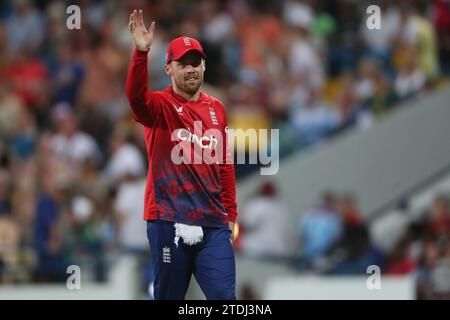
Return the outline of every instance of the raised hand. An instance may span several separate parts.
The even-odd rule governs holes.
[[[150,25],[149,30],[147,30],[144,24],[143,19],[143,10],[134,10],[132,14],[130,14],[129,29],[132,35],[135,46],[138,50],[142,51],[146,51],[150,48],[153,38],[154,31],[155,27],[155,22],[153,21]]]

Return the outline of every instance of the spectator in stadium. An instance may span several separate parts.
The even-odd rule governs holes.
[[[417,61],[417,50],[412,46],[406,49],[405,56],[404,66],[397,75],[394,86],[396,94],[398,95],[400,99],[407,99],[415,97],[423,90],[426,84],[426,75],[418,68]]]
[[[26,48],[35,52],[38,50],[43,40],[45,32],[43,14],[34,8],[32,1],[28,0],[18,0],[13,2],[13,13],[6,19],[6,24],[8,32],[8,48],[11,54],[13,55]]]
[[[352,127],[362,127],[366,123],[367,115],[362,108],[362,105],[356,94],[354,89],[355,85],[355,80],[353,72],[347,72],[340,76],[340,80],[339,89],[334,93],[333,105],[339,115],[340,120],[338,126],[333,129],[332,133],[333,135],[339,133]]]
[[[415,270],[417,262],[411,254],[410,247],[411,249],[411,240],[407,234],[401,238],[394,247],[392,251],[388,256],[386,260],[385,273],[392,276],[398,276],[407,275],[411,273]]]
[[[37,200],[35,209],[34,234],[34,245],[38,260],[36,268],[34,272],[34,280],[40,282],[57,282],[66,280],[66,267],[70,264],[66,258],[65,245],[64,240],[62,204],[63,198],[63,190],[54,179],[54,176],[48,172],[41,176],[42,186],[42,191]]]
[[[366,47],[365,55],[378,62],[381,67],[390,75],[392,71],[391,59],[394,42],[400,30],[400,13],[398,7],[396,4],[386,0],[382,0],[379,5],[382,13],[382,28],[378,29],[369,29],[367,26],[367,22],[365,19],[361,19],[360,36]]]
[[[18,113],[17,121],[14,128],[12,132],[13,135],[10,140],[10,148],[15,160],[17,160],[17,164],[31,158],[33,154],[39,135],[37,124],[35,118],[32,113],[29,109],[22,109],[22,111]]]
[[[6,80],[4,81],[0,81],[0,130],[2,138],[8,139],[12,137],[19,121],[20,114],[23,112],[24,106],[22,102],[17,95],[13,93],[11,89],[12,83]]]
[[[148,240],[146,236],[146,225],[143,219],[144,205],[145,180],[141,174],[136,174],[133,170],[129,172],[123,171],[122,183],[119,185],[114,205],[115,218],[118,236],[119,246],[124,253],[135,256],[138,260],[136,276],[136,284],[140,289],[140,294],[146,294],[149,290],[149,286],[154,279],[154,272],[151,263],[150,254],[148,250]]]
[[[422,243],[423,247],[421,254],[419,258],[417,268],[415,273],[416,283],[416,299],[423,300],[432,299],[433,294],[433,290],[431,282],[431,275],[436,262],[439,258],[439,250],[436,244],[436,242],[430,239],[424,239]]]
[[[79,89],[82,83],[85,71],[82,62],[76,59],[71,43],[63,42],[58,45],[58,51],[57,60],[54,67],[50,71],[51,78],[53,83],[54,96],[53,101],[54,104],[62,103],[66,103],[73,106],[77,101]]]
[[[137,147],[127,139],[127,132],[121,127],[116,127],[114,132],[110,140],[110,148],[111,156],[106,166],[104,174],[107,181],[113,186],[119,186],[123,181],[128,179],[130,177],[142,177],[145,173],[145,165],[143,156]]]
[[[357,73],[355,86],[356,94],[357,98],[363,101],[371,98],[375,93],[375,85],[377,76],[381,71],[378,62],[374,59],[366,57],[361,59],[358,64],[357,69]]]
[[[438,39],[439,60],[441,67],[441,71],[446,74],[450,76],[450,9],[446,0],[436,0],[432,2],[433,20],[436,34]]]
[[[436,262],[430,276],[432,289],[433,299],[444,300],[450,300],[450,238],[447,236],[437,243],[439,250],[439,258]]]
[[[91,159],[100,164],[102,157],[98,146],[94,139],[89,135],[79,130],[76,117],[69,105],[64,103],[56,105],[53,111],[53,119],[56,129],[56,133],[52,136],[51,143],[51,148],[55,156],[66,164],[69,170],[72,171],[74,175],[78,175],[79,168],[82,162],[87,159]]]
[[[424,3],[418,1],[413,4],[406,2],[401,6],[400,13],[400,29],[396,40],[398,53],[401,61],[402,54],[409,55],[409,48],[414,47],[417,51],[413,53],[416,55],[416,63],[417,67],[427,80],[435,80],[439,70],[439,64],[437,52],[437,39],[436,32],[431,22],[425,15],[426,10]]]
[[[327,257],[329,262],[329,267],[325,269],[325,273],[334,275],[353,274],[366,274],[368,265],[376,265],[381,267],[383,262],[383,255],[371,242],[370,236],[368,228],[362,219],[361,213],[356,203],[355,196],[347,192],[339,198],[338,210],[342,218],[343,224],[343,231],[340,239]]]
[[[248,256],[253,257],[273,259],[285,259],[291,255],[288,223],[289,213],[287,209],[278,196],[276,187],[273,182],[265,182],[260,186],[258,194],[244,207],[239,223],[242,229],[242,253]]]
[[[448,199],[444,196],[439,196],[434,199],[432,206],[428,215],[426,219],[425,226],[425,231],[426,235],[434,239],[438,239],[444,236],[450,236],[450,213]]]
[[[292,116],[293,123],[298,135],[299,143],[302,147],[308,147],[317,144],[323,140],[332,132],[338,128],[341,122],[341,117],[337,109],[326,105],[322,99],[321,101],[321,95],[319,89],[310,88],[307,92],[307,99],[304,107],[297,110]]]
[[[292,80],[300,87],[307,87],[319,90],[323,87],[325,78],[323,67],[323,63],[320,52],[315,46],[311,38],[311,27],[314,20],[314,11],[306,4],[298,2],[287,1],[284,10],[284,17],[285,21],[289,27],[290,39],[291,44],[288,59],[289,70]]]
[[[369,111],[377,116],[380,116],[389,111],[396,101],[396,97],[394,91],[392,90],[390,80],[381,68],[381,64],[376,59],[370,58],[362,58],[358,64],[357,75],[357,81],[355,87],[357,97],[361,102],[364,109]]]
[[[33,111],[39,118],[41,126],[46,125],[45,121],[48,116],[46,113],[49,103],[49,89],[47,81],[48,79],[48,69],[44,62],[36,57],[28,49],[22,49],[13,56],[9,57],[7,66],[3,71],[6,82],[11,84],[11,91],[18,96],[22,103],[33,110]]]
[[[10,192],[11,194],[10,177],[7,171],[2,168],[0,168],[0,216],[4,215],[8,215],[11,213]]]
[[[11,277],[13,265],[14,265],[14,258],[19,254],[19,250],[20,238],[19,228],[16,222],[12,219],[10,215],[2,214],[4,215],[0,215],[0,283],[8,281],[7,277]]]
[[[88,196],[80,195],[76,195],[71,198],[67,209],[69,217],[66,218],[70,224],[67,237],[70,238],[70,245],[71,259],[79,266],[92,272],[94,280],[101,283],[106,280],[106,263],[105,256],[106,252],[104,243],[100,231],[102,222],[100,219],[102,216],[93,199]]]
[[[354,194],[350,193],[344,193],[339,199],[339,211],[343,219],[344,226],[355,226],[363,224],[362,215],[360,210],[357,204]]]
[[[375,74],[374,80],[374,90],[373,95],[364,101],[363,102],[363,108],[368,111],[375,116],[379,117],[383,116],[393,108],[398,101],[398,98],[387,76],[380,72]]]
[[[373,265],[379,266],[381,268],[383,265],[383,254],[376,247],[371,244],[369,230],[364,224],[359,224],[355,225],[347,226],[336,248],[328,255],[329,266],[325,270],[326,274],[337,275],[359,275],[366,274],[368,266]]]
[[[343,228],[342,220],[338,212],[336,195],[333,192],[327,191],[322,194],[320,202],[300,217],[299,232],[301,240],[301,245],[298,258],[297,267],[301,269],[306,268],[321,268],[322,259],[337,242],[340,238],[342,234]]]

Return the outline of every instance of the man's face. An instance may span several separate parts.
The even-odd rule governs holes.
[[[188,94],[192,95],[196,93],[199,89],[203,82],[203,78],[205,69],[205,63],[201,56],[198,52],[194,51],[189,51],[184,55],[177,61],[171,61],[166,67],[166,73],[171,76],[177,88],[182,91]]]

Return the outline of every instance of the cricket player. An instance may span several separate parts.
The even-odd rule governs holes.
[[[171,79],[172,84],[162,91],[152,91],[148,89],[148,70],[147,61],[155,28],[155,22],[151,23],[147,31],[144,23],[142,10],[135,11],[130,15],[129,28],[135,47],[126,84],[126,90],[133,118],[144,126],[149,165],[145,196],[144,218],[147,222],[147,235],[149,240],[155,272],[154,293],[155,299],[184,299],[193,273],[207,299],[236,299],[235,288],[235,258],[231,236],[237,214],[234,167],[229,161],[230,153],[227,147],[227,120],[224,107],[220,101],[201,91],[205,68],[205,54],[198,40],[185,36],[172,40],[167,49],[165,72]]]

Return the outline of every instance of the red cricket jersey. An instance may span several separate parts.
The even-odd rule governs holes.
[[[148,90],[147,52],[135,49],[127,78],[126,91],[132,111],[133,118],[144,126],[146,144],[149,164],[145,195],[144,220],[158,219],[202,226],[222,226],[229,221],[235,222],[237,216],[234,165],[228,162],[218,163],[195,163],[194,158],[201,152],[210,152],[212,147],[222,148],[224,160],[228,155],[226,133],[227,120],[224,108],[220,101],[202,92],[197,101],[189,101],[174,92],[171,85],[161,92]],[[191,163],[177,163],[172,160],[177,146],[192,146]],[[221,132],[220,136],[211,136],[210,131]]]

